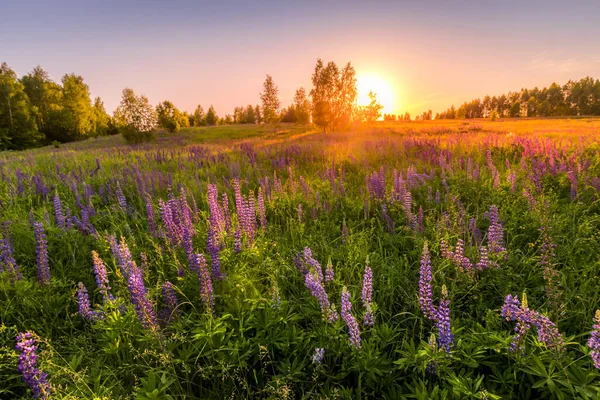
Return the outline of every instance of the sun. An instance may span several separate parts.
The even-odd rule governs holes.
[[[383,107],[382,114],[390,114],[394,113],[394,92],[391,85],[382,77],[380,75],[372,74],[362,74],[357,77],[357,85],[358,93],[357,102],[359,106],[365,106],[369,104],[370,100],[368,95],[371,90],[376,94],[377,100]]]

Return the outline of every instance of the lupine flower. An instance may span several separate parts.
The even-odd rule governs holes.
[[[63,211],[60,198],[58,194],[59,193],[55,193],[53,200],[53,201],[55,216],[56,223],[59,228],[64,229],[66,226],[66,219],[64,213],[63,215]]]
[[[364,324],[367,326],[373,326],[374,324],[373,314],[372,307],[372,294],[373,290],[372,283],[373,276],[372,269],[367,265],[364,272],[363,276],[362,295],[362,302],[363,306],[366,310],[364,318]]]
[[[449,301],[447,297],[447,290],[445,284],[442,288],[442,297],[439,306],[436,311],[435,318],[435,325],[438,330],[439,340],[439,347],[445,350],[449,354],[454,341],[454,337],[451,330],[450,317]]]
[[[119,205],[123,210],[127,210],[127,202],[123,192],[120,185],[119,181],[116,181],[116,195],[117,201]]]
[[[113,256],[114,256],[118,266],[120,267],[122,275],[127,279],[128,279],[130,272],[134,265],[133,259],[130,251],[125,241],[125,237],[121,237],[121,242],[117,243],[116,239],[112,234],[109,238],[109,242]]]
[[[322,362],[324,357],[325,349],[323,348],[315,348],[315,352],[312,357],[312,363],[315,364],[320,365]]]
[[[570,182],[570,201],[574,201],[577,196],[578,186],[578,182],[577,177],[574,171],[568,171],[567,173],[567,177]]]
[[[281,295],[279,292],[279,286],[276,280],[274,283],[273,281],[273,286],[271,289],[271,300],[273,304],[273,308],[278,309],[281,304]]]
[[[303,209],[302,204],[298,204],[297,210],[298,222],[301,223],[302,223],[303,217]]]
[[[198,278],[200,285],[201,298],[205,306],[208,313],[212,314],[214,310],[214,301],[212,281],[210,274],[208,270],[206,260],[203,254],[196,254],[196,264],[198,268],[197,273]]]
[[[426,371],[427,375],[433,377],[437,374],[437,370],[439,365],[437,361],[433,360],[434,361],[429,362],[426,367]],[[434,334],[431,334],[429,339],[428,344],[432,351],[432,353],[437,353],[438,349],[436,338]]]
[[[345,221],[345,219],[342,226],[342,242],[343,244],[347,244],[348,243],[349,231]]]
[[[34,226],[36,242],[37,271],[37,280],[39,284],[46,285],[50,285],[50,275],[48,255],[46,235],[42,224],[38,222],[34,222]]]
[[[241,236],[241,231],[239,227],[237,227],[234,234],[234,251],[236,254],[240,253],[242,249]]]
[[[498,208],[495,206],[490,206],[489,217],[491,224],[488,230],[488,249],[490,254],[495,254],[504,253],[506,250],[503,244],[503,238],[504,232],[502,224],[499,222],[498,213]]]
[[[266,230],[266,224],[267,224],[266,220],[265,205],[263,192],[262,187],[259,187],[258,192],[258,204],[259,212],[260,224],[264,231],[265,228]]]
[[[545,316],[528,308],[525,293],[523,296],[523,306],[517,297],[509,294],[505,299],[501,312],[501,316],[508,320],[517,321],[517,326],[514,330],[518,333],[513,339],[510,350],[515,351],[522,347],[522,341],[528,330],[533,325],[537,330],[538,340],[544,343],[551,348],[560,349],[564,343],[562,336],[556,327],[556,325]]]
[[[115,300],[114,299],[113,295],[109,292],[111,288],[108,281],[107,272],[105,265],[102,259],[101,259],[96,251],[92,251],[92,255],[93,267],[95,277],[98,288],[103,297],[103,302],[106,303],[109,301]]]
[[[167,323],[176,318],[180,315],[179,304],[178,300],[176,296],[174,288],[171,282],[167,281],[162,285],[162,290],[165,303],[166,306],[162,313],[163,318]]]
[[[431,261],[427,242],[425,242],[421,259],[420,267],[419,290],[419,301],[420,309],[428,319],[433,319],[435,315],[435,307],[433,306],[432,293],[432,287],[431,283],[432,279],[432,272]]]
[[[382,218],[385,222],[389,233],[393,233],[395,228],[394,223],[391,217],[389,216],[387,206],[386,204],[382,202],[381,206],[382,214]]]
[[[23,380],[32,390],[34,398],[49,399],[51,392],[51,388],[48,379],[47,373],[41,372],[37,366],[37,362],[38,356],[35,351],[39,348],[36,345],[36,337],[29,331],[24,333],[19,333],[16,338],[16,350],[20,352],[18,363],[18,370],[23,376]]]
[[[352,346],[358,349],[362,348],[361,347],[361,343],[360,332],[358,324],[351,312],[352,305],[350,301],[350,294],[345,286],[342,291],[341,302],[341,315],[343,320],[345,321],[349,331],[349,339]]]
[[[558,282],[559,272],[555,269],[553,264],[555,245],[550,234],[550,226],[544,225],[539,229],[541,233],[540,260],[540,265],[543,269],[543,276],[546,284],[545,287],[547,296],[552,307],[555,309],[559,306],[561,295]]]
[[[338,319],[338,315],[332,307],[329,301],[328,296],[322,284],[322,282],[314,272],[308,272],[305,276],[305,283],[306,287],[310,290],[312,296],[316,298],[319,302],[321,310],[323,317],[330,322],[334,322]]]
[[[153,206],[151,197],[147,194],[146,195],[146,210],[148,222],[148,228],[149,230],[152,235],[156,235],[157,232],[156,225],[154,208]]]
[[[22,280],[22,275],[16,262],[13,255],[13,249],[8,232],[3,235],[0,234],[0,273],[5,271],[9,274],[11,281]]]
[[[91,309],[91,304],[89,299],[87,290],[85,286],[82,282],[78,282],[78,291],[77,293],[78,299],[79,315],[88,320],[91,321],[98,319],[99,315]]]
[[[325,276],[325,282],[327,283],[333,281],[334,277],[334,271],[331,259],[329,259],[326,267]]]
[[[158,326],[156,317],[152,302],[148,297],[148,293],[143,281],[143,275],[141,269],[136,266],[133,262],[128,277],[128,288],[130,293],[131,299],[138,317],[144,329],[154,332],[158,331]]]
[[[587,345],[591,350],[590,354],[593,361],[594,365],[597,369],[600,369],[600,310],[597,310],[595,314],[594,321],[593,329],[591,333],[591,336],[588,341]]]
[[[216,237],[216,232],[209,226],[207,237],[207,251],[210,256],[211,260],[211,264],[212,276],[216,279],[220,279],[224,278],[220,268],[220,250],[217,241]]]

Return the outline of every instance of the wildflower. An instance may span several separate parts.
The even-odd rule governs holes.
[[[351,345],[357,349],[361,349],[361,341],[359,328],[358,324],[356,320],[351,313],[352,305],[350,301],[350,294],[345,286],[342,292],[341,300],[342,304],[341,309],[341,315],[343,320],[345,321],[349,331],[349,338]]]
[[[364,272],[363,276],[362,295],[362,300],[363,306],[366,310],[364,318],[364,324],[367,326],[373,326],[374,324],[372,306],[372,291],[373,293],[372,282],[373,276],[372,269],[367,265]]]
[[[41,372],[37,366],[37,362],[38,356],[35,351],[39,348],[36,345],[36,339],[31,332],[27,332],[23,333],[19,333],[16,338],[16,350],[20,352],[18,363],[18,370],[23,376],[23,381],[32,389],[34,398],[48,399],[51,392],[51,388],[48,382],[48,376],[46,372]]]
[[[214,301],[212,281],[211,276],[208,270],[206,260],[203,254],[196,254],[196,264],[198,268],[197,273],[198,278],[200,285],[201,298],[206,308],[207,312],[211,314],[214,310]]]
[[[320,365],[322,362],[324,357],[325,349],[323,348],[315,348],[315,352],[312,357],[312,362],[315,364]]]
[[[488,230],[488,249],[490,254],[504,253],[506,250],[503,245],[503,238],[504,232],[503,227],[498,218],[498,208],[495,206],[490,206],[489,217],[491,224]]]
[[[34,225],[36,244],[37,270],[37,280],[39,284],[46,285],[50,285],[50,276],[48,255],[46,235],[42,224],[38,222],[35,222]]]
[[[171,282],[167,281],[162,285],[163,298],[164,297],[166,307],[163,312],[164,319],[168,322],[173,319],[178,317],[180,313],[179,306],[179,302],[176,296],[175,292],[174,287]]]
[[[90,321],[97,319],[99,315],[91,309],[91,304],[89,299],[87,290],[85,286],[82,282],[78,282],[78,293],[77,291],[78,300],[79,314],[84,318]]]
[[[447,297],[447,290],[445,284],[442,288],[442,297],[435,314],[435,325],[438,330],[439,340],[438,338],[439,347],[445,350],[449,355],[451,347],[454,342],[454,337],[451,330],[450,317],[449,301]]]
[[[428,319],[433,319],[435,314],[435,307],[433,306],[432,293],[432,287],[431,283],[432,279],[432,272],[431,261],[427,242],[425,242],[421,259],[420,267],[419,290],[419,303],[421,310]]]
[[[53,204],[54,208],[55,216],[56,223],[59,228],[64,229],[66,226],[66,219],[64,213],[63,215],[63,211],[60,198],[58,193],[55,193],[53,200]]]
[[[329,257],[328,262],[326,267],[325,276],[325,283],[333,281],[334,277],[334,272],[332,263],[330,258]]]
[[[152,302],[148,297],[148,293],[143,281],[143,277],[141,269],[136,266],[133,262],[132,267],[129,272],[128,279],[128,287],[133,305],[140,321],[145,330],[146,329],[154,332],[158,330],[158,326]]]
[[[319,302],[322,314],[324,318],[330,322],[335,322],[338,318],[337,313],[333,310],[331,305],[327,294],[322,284],[322,282],[314,272],[310,272],[305,274],[305,283],[306,287],[310,290],[312,296],[316,298]]]
[[[108,281],[106,268],[104,263],[96,251],[92,251],[93,268],[96,281],[98,288],[103,297],[104,304],[105,303],[114,299],[114,297],[109,292],[111,288]]]
[[[5,234],[0,236],[0,273],[6,271],[10,276],[11,281],[15,282],[14,281],[22,279],[22,275],[16,262],[13,255],[13,248],[8,233]]]
[[[593,325],[593,329],[591,333],[591,336],[588,341],[588,346],[591,350],[590,354],[596,368],[600,370],[600,310],[597,310],[595,314],[594,320],[595,324]]]

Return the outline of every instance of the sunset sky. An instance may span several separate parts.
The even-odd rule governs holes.
[[[441,111],[451,105],[489,94],[498,94],[523,87],[546,86],[554,81],[561,83],[589,75],[600,79],[600,1],[343,1],[213,1],[209,2],[191,1],[30,1],[22,0],[3,3],[0,27],[0,61],[5,61],[21,76],[39,64],[57,81],[66,73],[74,72],[83,76],[94,96],[101,96],[109,113],[117,106],[123,87],[130,87],[138,93],[147,95],[153,104],[169,99],[182,110],[193,111],[197,104],[214,105],[220,116],[231,112],[236,105],[258,104],[265,74],[271,74],[279,87],[282,106],[290,105],[296,88],[303,86],[310,90],[310,80],[317,57],[340,64],[351,61],[359,76],[374,76],[387,83],[393,94],[393,108],[385,111],[420,113],[425,110]]]

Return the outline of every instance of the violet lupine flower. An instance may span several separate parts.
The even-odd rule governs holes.
[[[116,181],[117,186],[116,189],[116,195],[117,201],[119,205],[123,210],[127,210],[127,202],[123,192],[120,185],[119,181]]]
[[[326,267],[325,274],[325,282],[327,283],[333,281],[334,277],[334,271],[331,259],[329,259]]]
[[[216,279],[223,279],[224,277],[221,271],[220,266],[220,251],[219,246],[217,242],[216,236],[216,232],[209,226],[207,237],[207,252],[209,253],[211,260],[211,266],[212,276]]]
[[[523,346],[521,344],[524,337],[531,326],[536,328],[538,336],[538,341],[545,343],[549,348],[560,349],[565,342],[555,324],[544,315],[528,308],[525,293],[523,296],[523,303],[522,305],[517,296],[513,296],[509,294],[505,299],[501,312],[501,316],[505,318],[508,322],[510,320],[518,322],[515,330],[517,334],[513,339],[510,348],[511,351],[515,351]]]
[[[302,204],[299,204],[297,208],[297,211],[298,221],[301,225],[302,222],[303,216],[303,209]]]
[[[482,234],[480,230],[478,228],[476,219],[472,217],[472,218],[469,219],[469,230],[471,234],[471,238],[477,243],[479,243],[482,239]]]
[[[55,215],[55,220],[58,227],[62,229],[65,229],[66,225],[66,218],[63,212],[61,201],[59,196],[58,193],[55,193],[53,200],[54,211]]]
[[[338,319],[338,315],[336,311],[332,307],[329,301],[328,296],[322,284],[322,280],[313,272],[308,272],[305,276],[305,283],[306,287],[310,290],[312,296],[316,298],[319,302],[323,318],[324,318],[330,322],[334,322]]]
[[[577,177],[574,171],[568,171],[567,173],[567,177],[570,182],[570,201],[574,201],[577,196],[578,186],[578,182]]]
[[[309,247],[305,247],[305,248],[302,254],[303,259],[302,260],[305,265],[308,266],[307,271],[315,273],[320,282],[323,282],[323,278],[324,280],[321,264],[317,260],[312,257],[312,251]]]
[[[198,278],[200,285],[201,298],[206,308],[208,314],[212,314],[214,311],[214,299],[212,281],[210,274],[208,270],[206,260],[203,254],[196,254],[196,264],[198,268],[197,273]]]
[[[266,219],[265,205],[263,192],[262,187],[259,187],[258,192],[258,205],[259,213],[260,225],[263,230],[265,230],[267,222]]]
[[[0,235],[0,273],[6,271],[9,275],[12,282],[22,279],[22,275],[16,262],[13,255],[13,248],[8,234],[3,234],[5,235]]]
[[[450,317],[449,301],[447,297],[447,290],[445,284],[442,288],[442,297],[435,314],[435,325],[438,330],[438,337],[439,347],[445,350],[447,354],[450,354],[451,347],[454,342],[454,337],[451,330]]]
[[[176,296],[174,288],[171,282],[167,281],[162,285],[162,291],[165,302],[166,307],[162,313],[163,319],[167,322],[177,318],[180,314],[179,306],[179,302]]]
[[[461,271],[465,271],[468,272],[473,271],[474,267],[469,258],[464,255],[464,242],[462,239],[458,239],[456,247],[453,251],[447,247],[447,245],[443,240],[442,245],[442,253],[444,257],[452,261],[455,265],[459,267]]]
[[[487,247],[481,245],[480,250],[480,259],[476,265],[475,266],[476,269],[481,271],[490,268],[494,267],[495,268],[499,268],[499,265],[495,262],[489,259]]]
[[[342,243],[344,244],[348,244],[349,230],[347,226],[345,220],[343,221],[342,230]]]
[[[115,258],[123,276],[128,279],[130,272],[134,265],[133,258],[129,249],[125,241],[125,237],[121,237],[121,242],[117,243],[115,236],[111,235],[109,238],[109,242],[113,255]]]
[[[410,191],[407,191],[405,195],[403,208],[406,216],[406,222],[407,226],[412,226],[412,222],[414,218],[414,216],[411,211],[412,207],[412,196]]]
[[[425,242],[421,259],[420,266],[419,289],[419,304],[421,310],[428,319],[434,319],[436,311],[435,307],[433,306],[432,291],[432,269],[430,256],[427,242]]]
[[[38,356],[35,351],[39,348],[36,345],[36,337],[29,331],[24,333],[19,333],[16,338],[16,344],[15,349],[20,352],[18,363],[18,370],[23,376],[23,380],[32,390],[34,398],[48,399],[51,393],[51,388],[48,379],[47,373],[40,371],[37,365]]]
[[[241,235],[241,231],[239,227],[238,225],[234,233],[234,252],[237,254],[241,252],[242,248]]]
[[[146,210],[148,223],[148,227],[151,234],[156,236],[157,233],[155,215],[154,208],[152,202],[152,200],[149,194],[146,194]]]
[[[144,329],[154,332],[158,331],[158,326],[156,317],[152,302],[148,297],[148,293],[143,281],[143,275],[141,269],[136,266],[134,262],[129,272],[128,281],[128,289],[130,293],[131,299],[138,317]]]
[[[312,357],[312,363],[315,364],[319,365],[322,364],[323,358],[324,358],[325,350],[324,348],[315,348],[315,352]]]
[[[394,223],[391,217],[389,216],[387,206],[386,204],[382,202],[381,206],[382,214],[382,218],[385,222],[389,233],[393,233],[395,228]]]
[[[275,281],[271,289],[272,295],[272,304],[274,309],[276,309],[280,306],[281,302],[279,287],[277,283],[277,281]]]
[[[78,300],[79,315],[88,320],[93,321],[97,319],[99,315],[91,309],[91,304],[89,299],[87,290],[85,286],[82,282],[78,282],[78,290],[77,294]]]
[[[50,285],[50,275],[48,255],[46,235],[42,224],[38,222],[35,222],[34,225],[36,244],[37,270],[37,280],[39,284],[44,285]]]
[[[96,251],[92,251],[93,268],[97,286],[99,290],[103,297],[103,301],[105,304],[110,301],[114,300],[113,295],[109,292],[111,288],[108,280],[106,267],[102,259],[101,259]]]
[[[591,333],[591,336],[588,341],[587,345],[591,350],[590,354],[593,361],[594,365],[597,369],[600,369],[600,310],[597,310],[595,314],[594,320],[595,324],[593,325],[593,329]]]
[[[345,286],[342,291],[341,302],[341,318],[345,321],[349,331],[349,338],[351,345],[357,349],[361,349],[361,343],[360,332],[358,324],[351,312],[352,305],[350,301],[350,294]]]
[[[499,222],[498,213],[498,208],[495,206],[490,206],[489,217],[491,224],[488,230],[488,249],[490,254],[497,254],[507,252],[503,244],[503,238],[504,232],[502,224]]]
[[[210,217],[215,228],[221,235],[226,229],[226,225],[223,213],[219,203],[217,186],[214,184],[208,184],[207,188],[207,192],[209,211]]]
[[[373,290],[372,283],[373,276],[372,269],[367,265],[364,272],[363,276],[362,295],[362,302],[363,306],[366,310],[364,317],[364,324],[367,326],[373,326],[374,324],[373,314],[372,307],[372,294]]]

